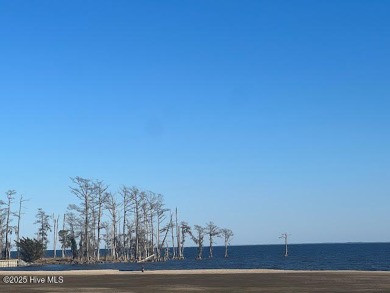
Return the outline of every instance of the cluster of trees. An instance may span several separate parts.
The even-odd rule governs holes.
[[[42,252],[48,248],[49,237],[52,233],[53,257],[56,257],[57,245],[62,249],[62,257],[66,257],[66,251],[70,250],[73,257],[87,261],[97,261],[101,259],[101,248],[106,248],[112,260],[137,261],[153,260],[158,261],[169,259],[183,259],[185,243],[187,238],[191,239],[198,247],[197,259],[203,259],[204,238],[207,237],[209,245],[209,257],[213,257],[213,247],[216,237],[222,237],[225,242],[225,257],[228,257],[228,245],[234,233],[229,229],[220,229],[212,221],[203,226],[196,225],[192,228],[187,222],[178,220],[179,216],[177,209],[172,210],[165,207],[163,195],[148,191],[143,191],[136,187],[122,186],[118,192],[113,193],[103,181],[74,177],[71,181],[70,191],[76,198],[78,202],[69,205],[62,218],[62,226],[59,230],[60,215],[48,214],[42,209],[38,209],[35,223],[38,227],[36,240]],[[10,236],[15,231],[18,256],[25,242],[31,246],[35,243],[24,237],[22,243],[19,236],[19,229],[23,199],[21,195],[19,202],[19,210],[15,213],[11,211],[11,205],[14,200],[15,191],[11,190],[6,193],[8,201],[0,201],[0,248],[2,252],[2,258],[10,258],[11,245]],[[12,217],[17,217],[17,226],[11,226]]]
[[[20,228],[22,209],[22,204],[24,201],[22,194],[19,199],[19,209],[15,212],[11,210],[11,205],[14,203],[16,192],[15,190],[8,190],[6,193],[6,200],[4,201],[0,199],[0,258],[6,259],[10,259],[12,245],[11,240],[11,235],[14,233],[16,236],[16,241],[19,242],[20,238]],[[13,218],[17,218],[17,224],[13,226]],[[17,249],[18,259],[20,255],[19,247]]]

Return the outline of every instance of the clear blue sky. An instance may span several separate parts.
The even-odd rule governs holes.
[[[192,224],[204,224],[210,220],[221,226],[231,228],[235,234],[233,244],[281,243],[279,233],[290,232],[292,242],[390,241],[390,82],[390,1],[80,1],[0,1],[0,187],[2,199],[9,188],[30,199],[24,211],[22,234],[31,236],[36,228],[32,223],[39,206],[49,213],[63,214],[68,204],[78,202],[69,191],[70,175],[105,180],[114,192],[124,183],[164,194],[168,207],[178,207],[181,218]]]

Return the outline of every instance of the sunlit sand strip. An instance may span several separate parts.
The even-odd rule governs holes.
[[[232,274],[275,273],[319,273],[317,274],[326,273],[360,274],[386,274],[390,276],[390,271],[368,271],[338,270],[305,271],[297,270],[281,270],[259,269],[199,269],[197,270],[145,270],[145,272],[137,271],[102,270],[79,270],[57,271],[4,271],[0,270],[0,275],[101,275],[144,274],[176,275],[197,274]]]

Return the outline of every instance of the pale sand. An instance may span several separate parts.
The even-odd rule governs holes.
[[[134,292],[140,293],[159,292],[230,292],[235,293],[240,292],[287,293],[306,293],[321,292],[326,293],[347,292],[370,292],[374,293],[381,292],[390,292],[390,271],[300,271],[278,270],[264,270],[260,269],[250,270],[208,270],[171,270],[145,271],[89,270],[57,271],[0,271],[0,291],[9,293],[76,292],[80,293],[89,292],[125,293]],[[28,281],[24,284],[17,284],[5,281],[4,277],[9,275],[24,276],[33,276],[47,280],[47,282],[39,283]],[[48,276],[62,277],[63,283],[49,283]]]
[[[283,270],[261,269],[208,269],[186,270],[145,270],[144,272],[138,271],[124,271],[109,269],[103,270],[78,270],[56,271],[8,271],[0,270],[0,275],[110,275],[137,274],[170,275],[182,275],[205,274],[254,274],[275,273],[280,274],[289,273],[315,273],[319,274],[324,273],[330,273],[367,274],[379,274],[390,275],[390,271],[367,271],[345,270],[316,270],[312,271],[306,270]]]

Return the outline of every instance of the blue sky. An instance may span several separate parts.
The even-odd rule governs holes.
[[[281,243],[279,233],[290,232],[292,242],[390,241],[390,205],[389,186],[390,68],[389,1],[214,1],[0,1],[0,129],[2,136],[0,147],[0,188],[3,200],[5,191],[13,189],[31,200],[25,205],[22,234],[32,235],[36,228],[32,223],[39,206],[49,213],[63,214],[68,204],[78,202],[69,191],[70,177],[79,176],[104,180],[114,192],[124,183],[164,194],[168,207],[178,207],[181,218],[192,224],[204,224],[210,220],[223,227],[231,228],[235,234],[233,244]]]

